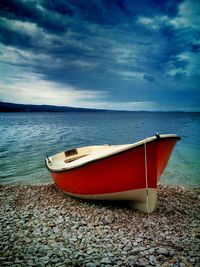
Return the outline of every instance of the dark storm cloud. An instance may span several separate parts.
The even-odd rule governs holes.
[[[179,59],[174,60],[176,59],[173,60],[173,64],[176,68],[185,69],[186,69],[187,65],[188,67],[189,62],[190,61],[186,60],[181,59],[183,60]]]
[[[143,78],[146,79],[146,80],[151,82],[155,80],[153,76],[145,74],[144,74]]]
[[[8,23],[4,20],[0,18],[0,42],[4,44],[5,45],[11,45],[17,47],[25,48],[29,48],[33,46],[32,41],[32,37],[29,35],[18,30],[16,30],[9,26],[9,23]],[[16,37],[17,34],[17,39]]]
[[[37,24],[39,28],[40,27],[48,31],[53,32],[62,32],[67,30],[67,24],[65,20],[63,20],[59,14],[63,14],[62,13],[58,13],[56,12],[56,8],[51,11],[50,13],[50,9],[45,9],[45,6],[41,5],[36,1],[8,0],[2,0],[0,3],[0,16],[4,17],[5,18],[18,20],[30,22]],[[70,11],[69,14],[70,16]]]
[[[192,0],[168,0],[164,1],[158,0],[143,0],[139,1],[123,0],[93,0],[89,1],[77,0],[45,0],[41,1],[7,0],[1,0],[0,5],[0,43],[17,50],[12,50],[14,59],[10,60],[10,64],[26,64],[34,73],[42,75],[47,81],[58,82],[71,85],[81,89],[107,91],[111,101],[131,100],[152,101],[155,95],[157,100],[162,97],[157,92],[161,91],[163,95],[171,97],[170,92],[180,87],[185,90],[198,87],[197,76],[198,78],[197,67],[198,63],[195,57],[199,55],[200,49],[200,30],[194,25],[198,24],[190,13],[194,8],[187,10],[188,5],[190,6]],[[6,56],[2,60],[9,62],[9,52],[4,47]],[[141,95],[141,90],[149,93]],[[186,7],[180,8],[183,3]]]
[[[142,1],[137,1],[137,2],[129,0],[116,0],[88,1],[86,4],[85,1],[75,1],[71,0],[70,3],[79,14],[85,19],[91,22],[99,24],[108,24],[115,25],[125,20],[134,18],[141,14],[148,16],[151,16],[158,13],[164,13],[170,16],[176,16],[178,9],[178,5],[183,1],[159,1],[155,0],[155,1],[150,0]]]
[[[63,15],[73,16],[74,13],[72,8],[71,7],[69,3],[66,2],[68,1],[62,0],[47,1],[49,0],[45,1],[43,1],[43,7],[46,8],[51,11],[59,13]]]
[[[164,13],[169,16],[175,16],[177,13],[179,4],[183,1],[172,0],[168,1],[149,0],[136,2],[130,0],[121,1],[123,0],[95,0],[88,1],[78,0],[77,1],[71,0],[67,1],[63,0],[30,1],[16,0],[2,0],[0,4],[0,15],[6,18],[32,22],[36,23],[40,27],[52,32],[56,32],[66,31],[68,24],[66,21],[66,17],[75,17],[85,21],[102,25],[115,25],[135,19],[141,14],[145,16],[151,16]]]
[[[194,53],[199,53],[200,51],[200,44],[193,43],[191,46],[191,52]]]

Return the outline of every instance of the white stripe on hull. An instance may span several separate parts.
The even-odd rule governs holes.
[[[120,192],[104,194],[88,195],[82,195],[69,193],[65,192],[69,195],[79,198],[83,199],[100,200],[118,200],[129,201],[131,206],[132,207],[141,211],[150,213],[154,211],[157,205],[157,189],[153,188],[149,188],[148,191],[148,196],[146,189],[138,189]],[[148,204],[147,206],[147,202],[148,200]]]

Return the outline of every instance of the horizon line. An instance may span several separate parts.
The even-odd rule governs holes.
[[[89,108],[84,107],[68,106],[59,105],[49,104],[29,104],[10,102],[6,102],[2,100],[0,100],[0,105],[1,103],[5,104],[26,106],[34,106],[39,107],[44,106],[48,107],[63,108],[80,109],[87,111],[88,110],[100,111],[117,112],[157,112],[168,113],[172,112],[189,113],[200,113],[200,109],[199,111],[177,110],[127,110],[113,109],[99,108],[95,108],[87,107]],[[34,112],[32,111],[24,111],[27,112]],[[47,112],[54,112],[54,111],[46,111]],[[56,112],[60,112],[59,111],[55,111]],[[63,112],[64,111],[60,111],[61,112]],[[0,112],[2,112],[1,110]],[[43,112],[45,112],[44,110]]]

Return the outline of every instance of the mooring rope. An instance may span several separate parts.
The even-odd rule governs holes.
[[[145,157],[145,175],[146,191],[146,206],[148,215],[149,217],[149,197],[148,182],[148,177],[147,162],[147,147],[146,149],[147,145],[146,147],[147,140],[145,139],[144,147]]]

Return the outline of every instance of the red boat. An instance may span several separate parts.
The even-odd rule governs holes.
[[[129,200],[135,208],[147,212],[151,212],[156,208],[157,198],[157,186],[159,179],[163,172],[167,164],[174,146],[180,137],[174,134],[165,134],[161,135],[157,134],[155,136],[147,138],[141,141],[131,144],[90,146],[67,150],[58,154],[46,158],[46,165],[57,187],[66,193],[73,196],[85,199],[112,200]]]

